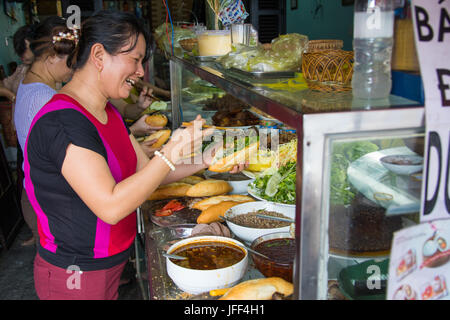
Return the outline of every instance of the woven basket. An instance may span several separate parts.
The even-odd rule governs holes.
[[[343,45],[343,41],[341,40],[310,40],[308,43],[308,47],[307,51],[309,52],[313,52],[325,50],[338,50],[342,49]]]
[[[302,62],[302,71],[310,89],[322,91],[346,91],[351,90],[351,80],[353,72],[353,51],[347,51],[341,50],[342,44],[342,40],[313,40],[308,43],[308,51],[303,53]]]
[[[189,52],[191,52],[197,44],[198,42],[199,41],[195,38],[190,38],[192,39],[188,39],[180,40],[179,42],[180,46],[185,50]]]

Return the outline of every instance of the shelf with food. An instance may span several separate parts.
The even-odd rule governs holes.
[[[245,262],[239,260],[230,266],[226,266],[219,261],[228,261],[229,257],[227,250],[221,249],[224,243],[232,242],[236,245],[244,247],[245,237],[229,229],[227,225],[221,218],[230,210],[238,207],[242,204],[251,204],[249,211],[253,211],[256,199],[244,194],[250,181],[246,176],[242,175],[245,179],[236,182],[246,184],[242,189],[243,193],[233,194],[235,178],[241,175],[227,173],[233,166],[228,166],[226,162],[235,160],[231,156],[240,152],[235,146],[226,144],[223,154],[217,152],[218,161],[213,163],[208,170],[167,185],[161,186],[150,196],[143,209],[143,213],[147,218],[146,229],[147,265],[150,280],[149,289],[151,299],[215,299],[220,298],[216,290],[235,286],[246,281],[268,279],[255,267],[253,254],[246,251]],[[194,247],[191,252],[186,254],[189,260],[186,265],[178,266],[162,254],[166,252],[178,255],[185,255],[177,250],[181,240]],[[264,228],[258,235],[263,235],[279,229]],[[205,261],[206,270],[199,270],[197,266],[200,261]],[[289,281],[276,279],[293,288],[291,273]],[[209,262],[209,252],[214,252],[218,257]],[[212,279],[234,279],[230,282],[220,283]],[[257,140],[249,140],[245,147],[251,147]],[[295,209],[289,211],[290,218],[294,217]],[[220,267],[208,267],[220,262]],[[201,281],[209,277],[210,281]],[[254,286],[260,282],[251,282]],[[218,172],[210,171],[216,168]],[[266,208],[272,208],[269,203]],[[249,229],[259,229],[255,226]]]

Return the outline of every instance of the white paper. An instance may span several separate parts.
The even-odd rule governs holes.
[[[391,251],[389,270],[389,275],[387,296],[387,300],[450,300],[449,288],[450,282],[450,219],[428,222],[398,231],[394,235]]]
[[[450,218],[450,202],[445,200],[450,196],[449,185],[448,169],[449,163],[450,110],[450,35],[449,28],[450,0],[412,0],[412,13],[414,24],[415,41],[420,65],[421,74],[425,92],[425,115],[426,131],[425,142],[424,175],[422,191],[421,221],[429,221]]]

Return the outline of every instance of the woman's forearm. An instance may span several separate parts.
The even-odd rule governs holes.
[[[0,96],[3,96],[7,98],[11,101],[13,101],[15,97],[15,94],[10,90],[5,87],[1,86],[0,87]]]
[[[133,103],[135,104],[127,104],[124,111],[124,116],[125,118],[134,120],[138,118],[144,110],[144,109],[141,108],[138,103]]]
[[[175,171],[169,173],[163,181],[162,184],[166,184],[178,181],[185,177],[192,175],[206,168],[207,166],[203,163],[201,164],[185,164],[177,165]]]

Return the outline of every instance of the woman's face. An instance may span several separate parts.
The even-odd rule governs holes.
[[[139,78],[144,76],[144,72],[142,64],[142,61],[145,55],[146,49],[145,39],[143,35],[139,35],[137,43],[134,49],[128,52],[111,55],[107,54],[104,62],[103,69],[101,73],[101,78],[108,97],[115,99],[124,99],[128,97],[132,88]],[[132,44],[128,44],[119,51],[126,51]]]
[[[22,63],[26,65],[31,65],[34,59],[34,56],[29,46],[30,44],[31,43],[27,40],[25,40],[26,47],[25,51],[21,56]]]

